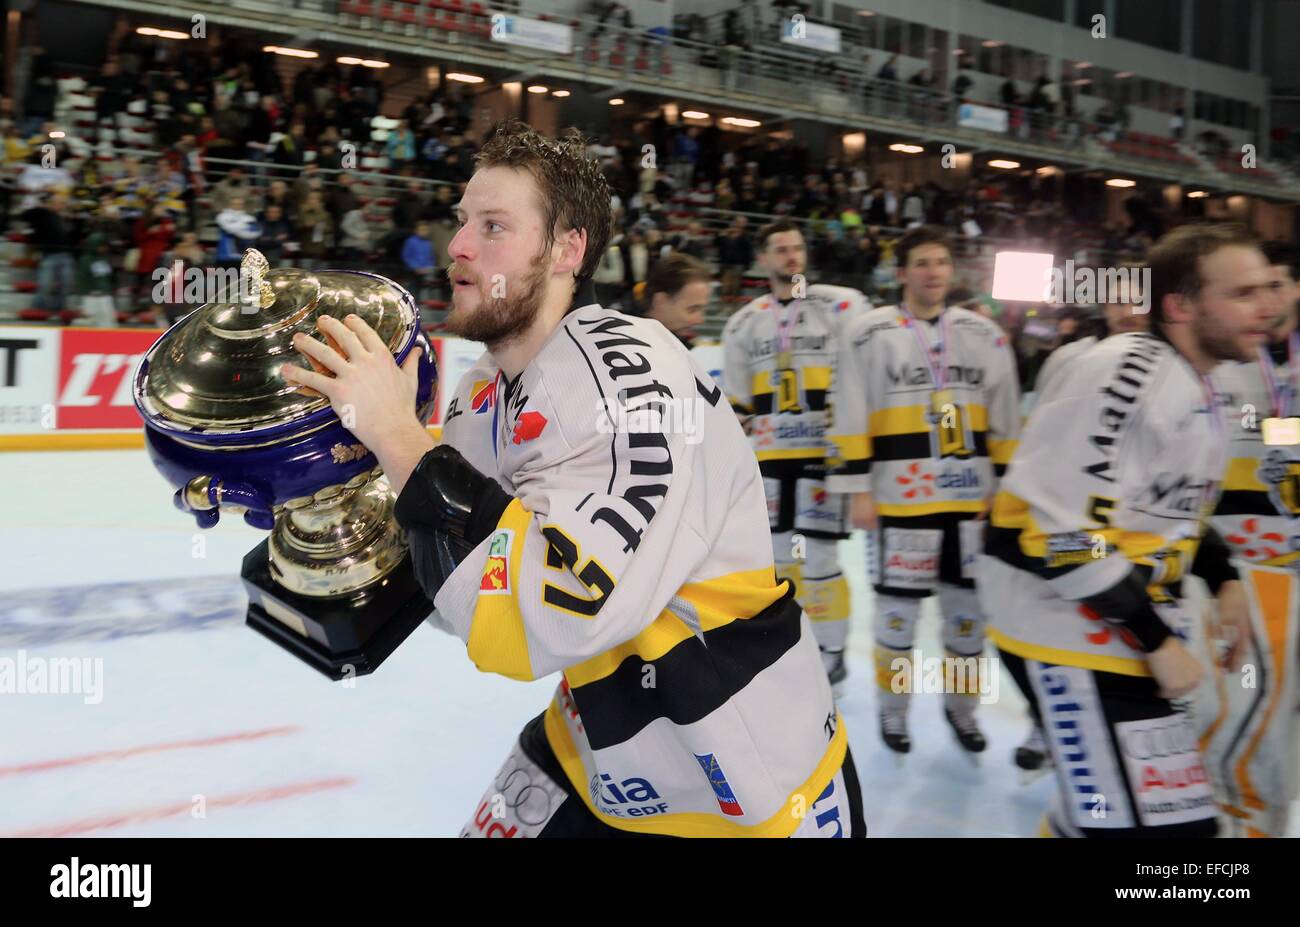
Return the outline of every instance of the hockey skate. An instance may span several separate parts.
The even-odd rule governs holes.
[[[892,711],[882,711],[880,715],[881,737],[886,746],[893,752],[895,760],[898,766],[902,767],[904,756],[910,752],[911,741],[907,731],[906,717],[902,712]]]
[[[1051,756],[1047,749],[1042,728],[1036,724],[1026,741],[1015,749],[1014,756],[1014,763],[1021,770],[1020,777],[1022,786],[1028,785],[1050,772],[1053,765]]]
[[[980,765],[979,756],[986,748],[987,742],[976,721],[973,712],[955,712],[945,706],[945,716],[965,754],[975,767]]]
[[[843,684],[847,676],[847,668],[842,650],[833,650],[823,649],[820,654],[832,688],[833,697],[837,700],[843,695]]]

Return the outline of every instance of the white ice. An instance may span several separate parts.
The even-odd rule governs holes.
[[[347,684],[331,683],[245,626],[238,572],[242,556],[265,536],[234,517],[203,533],[171,505],[171,491],[140,451],[0,453],[0,659],[69,658],[92,661],[80,694],[0,694],[0,834],[191,835],[456,835],[469,817],[523,724],[547,705],[556,679],[522,684],[476,671],[459,641],[424,624],[375,674]],[[1023,788],[1010,754],[1027,732],[1023,701],[1009,675],[1001,671],[998,700],[979,709],[989,747],[979,768],[967,761],[942,718],[941,695],[917,695],[910,714],[913,750],[901,769],[879,741],[871,657],[870,590],[865,581],[861,538],[856,537],[841,548],[855,603],[847,689],[842,700],[872,836],[1033,836],[1054,786],[1050,775]],[[924,615],[919,643],[926,655],[942,656],[935,614]],[[103,667],[100,699],[89,691],[95,665]]]

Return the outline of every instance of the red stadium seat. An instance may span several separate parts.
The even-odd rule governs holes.
[[[48,321],[53,313],[46,310],[33,308],[19,310],[17,313],[17,318],[22,321],[34,321],[41,322]]]

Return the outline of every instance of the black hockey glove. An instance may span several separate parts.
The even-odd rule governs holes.
[[[512,498],[495,480],[479,472],[453,447],[441,445],[427,452],[414,470],[397,500],[394,513],[398,523],[406,533],[415,575],[426,595],[432,600],[453,571],[494,529]]]

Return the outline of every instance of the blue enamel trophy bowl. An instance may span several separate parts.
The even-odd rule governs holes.
[[[360,315],[378,334],[400,365],[417,346],[422,348],[415,416],[427,423],[436,399],[436,362],[412,296],[398,284],[377,274],[344,270],[271,269],[259,253],[251,250],[225,287],[230,298],[206,304],[170,328],[146,353],[133,378],[134,401],[145,423],[146,445],[153,464],[174,489],[174,504],[205,528],[215,524],[224,510],[271,534],[245,559],[243,577],[250,596],[249,624],[333,678],[372,671],[431,609],[410,573],[405,540],[392,515],[395,499],[373,454],[350,432],[324,396],[285,381],[278,370],[285,361],[309,367],[309,361],[291,345],[298,331],[325,341],[315,322],[320,316]]]

